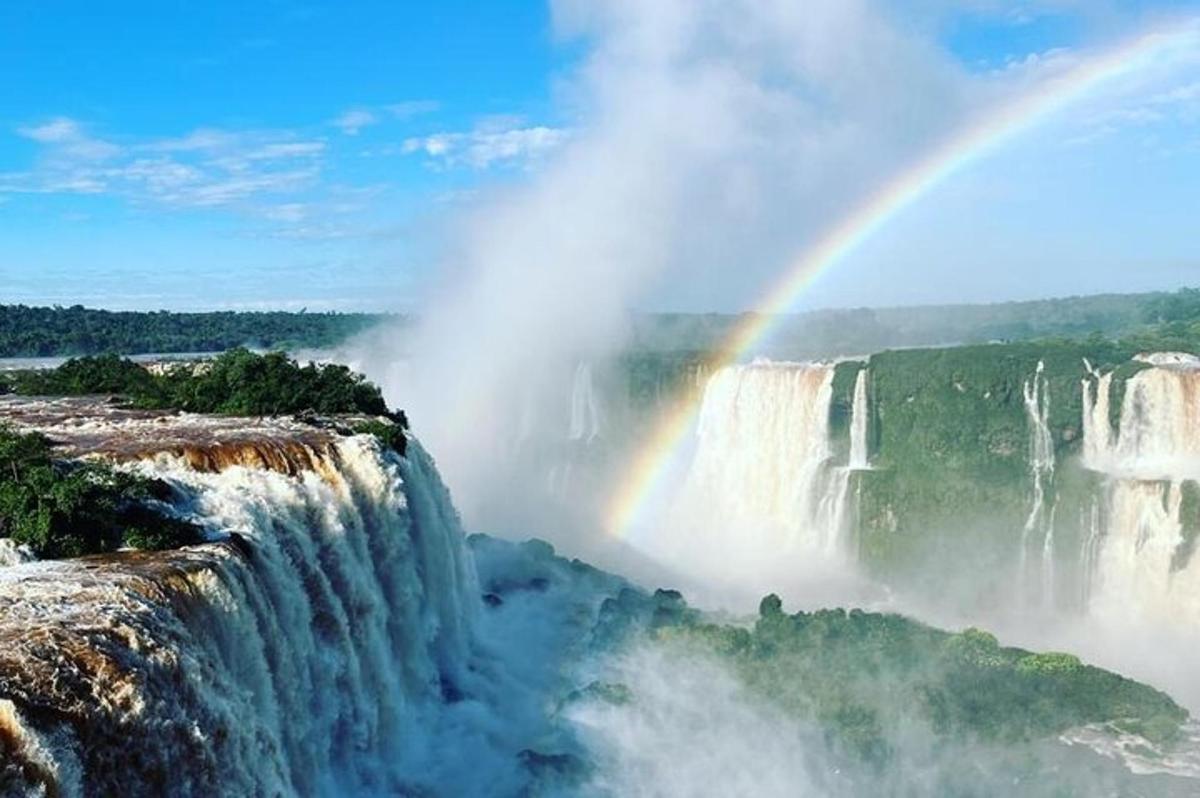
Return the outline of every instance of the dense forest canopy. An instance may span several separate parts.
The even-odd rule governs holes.
[[[1087,296],[1016,302],[892,308],[861,308],[812,311],[786,316],[770,342],[771,355],[796,359],[867,353],[891,348],[1026,340],[1049,337],[1081,338],[1097,333],[1106,337],[1126,337],[1161,324],[1200,324],[1200,289],[1185,288],[1175,292]],[[0,357],[34,357],[224,351],[236,347],[282,350],[332,347],[385,321],[403,323],[411,319],[389,314],[280,312],[117,312],[76,307],[37,308],[20,305],[0,305]],[[716,346],[743,320],[745,314],[640,313],[630,319],[632,349],[655,351],[707,350]]]
[[[109,311],[78,306],[45,308],[20,305],[0,305],[0,357],[80,356],[106,353],[133,354],[181,352],[214,352],[242,346],[266,349],[319,348],[333,346],[384,321],[402,321],[402,317],[383,314],[283,312],[209,312],[201,313]]]
[[[1106,338],[1127,338],[1171,324],[1175,333],[1200,331],[1200,289],[1185,288],[1175,292],[1087,296],[1016,302],[914,307],[821,310],[793,315],[782,319],[769,340],[763,342],[764,354],[791,359],[803,359],[866,354],[887,349],[1056,338],[1082,339],[1096,334]],[[633,349],[643,351],[712,350],[742,322],[746,314],[712,314],[656,314],[636,317],[633,332]]]
[[[162,374],[154,374],[134,362],[112,355],[76,358],[53,370],[16,372],[0,379],[9,389],[19,394],[69,396],[115,393],[126,397],[137,407],[230,415],[262,416],[312,412],[324,414],[353,413],[382,416],[390,414],[379,388],[345,366],[333,364],[303,366],[279,352],[257,354],[238,347],[210,361],[181,364]]]

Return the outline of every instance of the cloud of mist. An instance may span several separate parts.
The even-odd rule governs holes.
[[[942,135],[970,104],[972,81],[932,42],[903,29],[872,2],[655,2],[558,0],[552,6],[557,36],[584,43],[586,54],[558,91],[572,134],[536,171],[522,180],[484,193],[456,224],[439,284],[418,331],[402,345],[414,360],[407,379],[385,380],[391,396],[411,409],[417,429],[435,451],[469,523],[502,516],[494,495],[503,455],[520,437],[520,417],[540,417],[546,395],[561,393],[576,359],[612,351],[623,342],[629,311],[641,307],[709,307],[734,297],[745,307],[786,265],[808,239],[904,161]],[[506,488],[502,501],[521,501]]]

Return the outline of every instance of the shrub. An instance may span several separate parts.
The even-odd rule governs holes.
[[[42,435],[18,433],[0,426],[0,535],[30,546],[41,557],[69,557],[112,551],[125,545],[141,548],[168,548],[200,541],[201,536],[197,527],[155,512],[147,503],[158,491],[154,481],[117,471],[100,463],[72,463],[52,460],[49,442]]]

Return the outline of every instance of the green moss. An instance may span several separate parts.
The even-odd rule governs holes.
[[[390,449],[403,456],[406,452],[407,440],[403,425],[382,419],[372,419],[356,424],[352,429],[357,434],[368,434],[374,436],[384,449]]]

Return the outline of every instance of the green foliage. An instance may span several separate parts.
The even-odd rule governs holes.
[[[174,313],[170,312],[116,312],[88,309],[81,306],[42,308],[19,305],[0,305],[0,357],[32,357],[89,355],[111,352],[127,354],[181,352],[213,352],[241,346],[279,349],[312,348],[333,346],[384,321],[399,319],[384,315],[366,314],[259,312]]]
[[[313,412],[325,414],[350,413],[385,415],[389,412],[378,388],[347,368],[336,364],[302,366],[279,351],[260,355],[244,349],[233,349],[214,359],[197,364],[182,364],[158,377],[131,361],[112,355],[74,359],[51,371],[22,373],[14,385],[19,393],[42,395],[82,395],[98,393],[122,394],[139,407],[179,409],[191,412],[231,415],[271,415]]]
[[[132,396],[150,396],[159,394],[154,376],[140,365],[114,355],[108,354],[71,359],[54,370],[17,372],[14,376],[14,388],[17,393],[28,395],[62,395],[121,394]]]
[[[695,349],[656,351],[636,349],[621,354],[618,365],[625,381],[627,395],[631,405],[638,407],[654,407],[659,401],[668,401],[684,392],[695,390],[695,377],[698,372],[709,368],[714,358],[706,351]]]
[[[1163,693],[1104,670],[1082,664],[1074,655],[1054,653],[1039,654],[1000,646],[994,636],[977,628],[950,634],[897,615],[838,610],[785,615],[776,596],[765,597],[754,629],[700,623],[690,619],[659,627],[658,636],[714,654],[730,664],[749,687],[789,714],[818,723],[834,750],[873,765],[884,765],[893,755],[899,740],[919,727],[947,741],[1024,742],[1054,737],[1072,727],[1092,723],[1113,723],[1137,732],[1156,745],[1175,741],[1188,714]]]
[[[1074,457],[1082,444],[1082,382],[1088,375],[1085,359],[1095,369],[1114,372],[1110,408],[1118,416],[1125,382],[1145,366],[1130,359],[1144,347],[1093,335],[1082,341],[1056,340],[884,352],[870,357],[872,457],[877,470],[860,474],[856,525],[862,558],[879,577],[904,580],[923,572],[922,587],[939,596],[962,587],[962,594],[988,601],[988,593],[1012,588],[1022,535],[1032,502],[1029,466],[1030,426],[1022,392],[1044,366],[1037,383],[1049,409],[1047,421],[1059,466],[1044,482],[1047,506],[1057,502],[1055,541],[1078,554],[1084,503],[1096,495],[1095,476],[1081,468]],[[931,576],[923,564],[932,561],[958,564]],[[1062,595],[1078,595],[1080,591],[1068,589]]]
[[[65,463],[52,460],[49,442],[39,434],[21,434],[0,426],[0,535],[30,546],[40,557],[71,557],[115,550],[123,545],[154,549],[174,547],[200,541],[199,531],[190,524],[161,515],[146,505],[158,493],[158,486],[151,481],[95,463]]]
[[[406,453],[407,440],[402,425],[394,422],[377,419],[372,419],[355,425],[352,430],[357,434],[369,434],[374,436],[384,448],[390,448],[402,456]]]
[[[1180,509],[1181,532],[1182,540],[1174,552],[1171,567],[1173,572],[1182,570],[1187,567],[1195,553],[1200,534],[1200,483],[1186,479],[1181,485],[1182,490]]]
[[[848,456],[850,427],[853,416],[853,402],[855,385],[859,373],[866,367],[866,363],[858,361],[843,361],[835,366],[831,389],[830,416],[830,433],[832,442],[835,448],[835,456],[843,460]],[[870,430],[872,425],[867,425]]]

